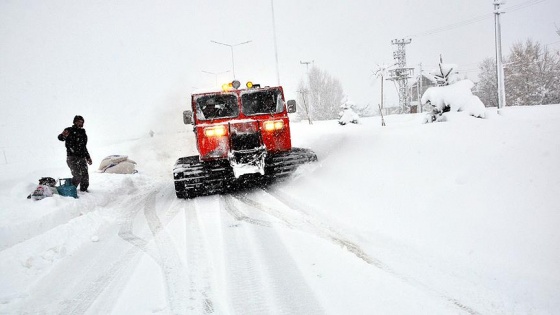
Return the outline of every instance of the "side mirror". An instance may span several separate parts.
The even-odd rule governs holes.
[[[296,101],[294,100],[289,100],[287,101],[288,113],[295,113],[296,111]]]
[[[183,113],[183,118],[184,124],[192,124],[193,122],[193,118],[192,116],[193,112],[189,110],[185,110]]]

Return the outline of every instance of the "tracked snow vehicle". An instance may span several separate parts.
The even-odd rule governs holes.
[[[249,183],[257,182],[266,184],[289,175],[301,164],[317,160],[316,154],[309,149],[297,148],[291,146],[290,123],[288,113],[296,112],[296,102],[292,100],[286,102],[282,86],[264,87],[247,81],[246,88],[240,89],[240,81],[234,81],[223,86],[221,91],[191,94],[191,109],[183,112],[184,124],[192,124],[197,143],[198,155],[179,158],[175,164],[173,172],[176,194],[178,198],[193,198],[200,195],[213,194],[244,187]]]

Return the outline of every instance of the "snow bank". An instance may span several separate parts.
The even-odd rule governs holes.
[[[107,221],[97,212],[91,212],[70,220],[47,231],[38,237],[33,238],[23,243],[18,244],[0,252],[0,270],[11,272],[2,274],[2,284],[0,284],[0,303],[5,303],[10,300],[20,297],[18,292],[23,292],[52,269],[59,262],[83,246],[84,243],[94,241],[100,229],[107,225]],[[10,232],[29,229],[38,222],[34,220],[29,224],[21,224],[13,228]]]

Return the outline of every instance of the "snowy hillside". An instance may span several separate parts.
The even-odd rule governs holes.
[[[303,166],[287,181],[270,187],[186,200],[176,199],[171,176],[172,165],[178,157],[195,153],[194,138],[189,128],[101,146],[90,131],[92,159],[90,192],[77,199],[56,196],[39,201],[25,199],[42,176],[68,177],[63,145],[53,135],[45,141],[49,151],[45,158],[17,153],[17,160],[6,157],[0,169],[0,314],[412,314],[555,314],[560,308],[560,154],[560,105],[506,108],[501,116],[491,111],[486,119],[477,119],[461,113],[448,113],[447,123],[422,124],[422,115],[385,116],[387,126],[382,128],[379,118],[361,118],[359,124],[339,125],[336,121],[292,123],[293,145],[314,149],[320,162]],[[139,174],[125,175],[95,173],[101,159],[112,154],[125,154],[138,163]]]

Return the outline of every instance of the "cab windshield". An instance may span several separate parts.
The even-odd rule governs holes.
[[[274,90],[253,91],[253,92],[246,93],[241,96],[242,100],[242,110],[245,115],[270,114],[283,112],[284,106],[281,91],[272,89]]]
[[[196,99],[196,113],[197,119],[202,120],[210,120],[220,118],[226,118],[237,117],[239,112],[237,102],[237,96],[234,94],[216,94],[214,95],[207,95],[201,96]]]

